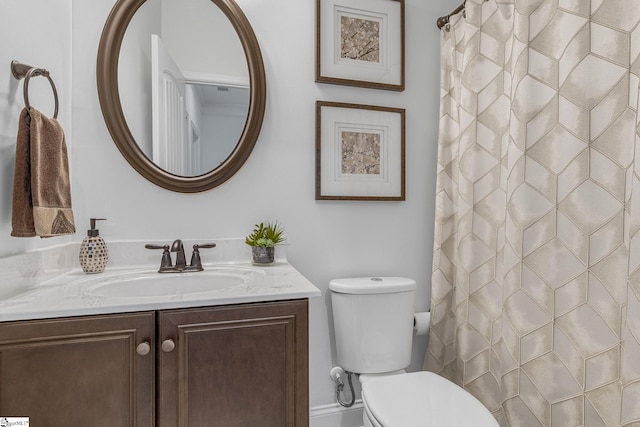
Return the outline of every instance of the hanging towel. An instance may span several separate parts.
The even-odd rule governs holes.
[[[66,142],[63,129],[56,119],[46,117],[32,106],[21,111],[17,136],[12,215],[12,236],[19,237],[51,237],[76,233],[71,202],[70,182]]]

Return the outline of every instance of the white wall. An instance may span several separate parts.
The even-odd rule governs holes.
[[[419,282],[416,310],[428,309],[432,247],[439,81],[439,35],[434,19],[452,10],[460,0],[406,0],[406,90],[401,93],[314,83],[314,0],[237,0],[252,24],[263,51],[268,87],[266,113],[262,132],[251,157],[231,180],[210,192],[193,195],[173,193],[148,183],[129,166],[112,142],[101,115],[95,83],[96,54],[102,26],[113,4],[114,0],[3,0],[0,4],[0,35],[3,41],[0,58],[5,70],[0,73],[0,222],[0,256],[24,251],[42,243],[35,239],[9,238],[14,129],[21,106],[20,85],[9,77],[9,63],[12,57],[51,69],[61,94],[61,120],[69,137],[72,168],[72,192],[78,231],[73,240],[81,240],[90,216],[109,218],[101,226],[101,235],[108,240],[243,237],[257,221],[275,219],[285,225],[289,235],[288,260],[324,292],[310,302],[310,403],[312,407],[334,403],[334,389],[327,372],[335,362],[328,283],[331,278],[366,275],[400,275],[414,278]],[[315,160],[315,100],[333,101],[401,107],[407,109],[407,201],[401,202],[314,201]],[[424,351],[424,339],[417,339],[412,369],[419,369]],[[35,93],[48,92],[33,85],[33,98],[46,112],[50,102],[37,100]]]
[[[12,190],[15,159],[15,146],[19,115],[24,106],[22,81],[17,80],[11,75],[10,64],[14,59],[27,64],[49,70],[58,92],[60,109],[58,119],[65,130],[68,144],[72,138],[71,89],[71,39],[72,35],[71,16],[72,6],[70,0],[2,0],[0,4],[0,121],[0,257],[54,244],[58,244],[71,239],[61,238],[47,240],[18,238],[10,237],[11,223]],[[46,77],[33,77],[29,84],[29,98],[31,105],[48,115],[52,115],[54,110],[53,92]]]

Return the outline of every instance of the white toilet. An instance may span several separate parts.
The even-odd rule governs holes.
[[[419,372],[407,373],[403,370],[410,364],[413,331],[415,280],[393,277],[379,278],[361,278],[333,279],[330,284],[338,363],[345,371],[357,373],[362,387],[363,419],[365,427],[498,427],[496,420],[486,408],[469,393],[443,377],[430,372]]]

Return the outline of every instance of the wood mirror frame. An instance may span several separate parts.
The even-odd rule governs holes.
[[[238,35],[246,57],[249,74],[250,96],[247,120],[238,142],[231,154],[216,168],[202,175],[192,177],[178,176],[164,170],[151,161],[143,152],[132,135],[124,115],[120,99],[118,80],[118,70],[120,50],[125,33],[134,14],[146,0],[118,0],[107,19],[100,39],[97,62],[97,85],[100,104],[105,122],[113,140],[122,154],[135,170],[148,180],[161,187],[175,192],[192,193],[206,191],[224,183],[240,169],[251,153],[259,135],[265,111],[266,97],[266,81],[263,60],[257,39],[248,20],[238,5],[232,0],[211,0],[228,18]]]

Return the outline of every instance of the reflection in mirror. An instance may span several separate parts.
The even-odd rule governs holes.
[[[185,124],[187,128],[185,139],[188,147],[187,152],[186,170],[178,171],[162,167],[169,172],[185,176],[196,176],[216,168],[226,159],[235,147],[240,137],[246,121],[249,99],[249,87],[238,87],[221,84],[199,83],[186,83],[186,103],[187,110]],[[156,159],[154,151],[154,162],[160,164]]]
[[[161,169],[178,176],[198,176],[217,168],[232,152],[239,140],[246,122],[249,105],[249,75],[242,45],[235,30],[222,11],[209,0],[147,0],[134,15],[125,34],[120,54],[119,68],[120,96],[124,113],[132,133],[141,151]]]

